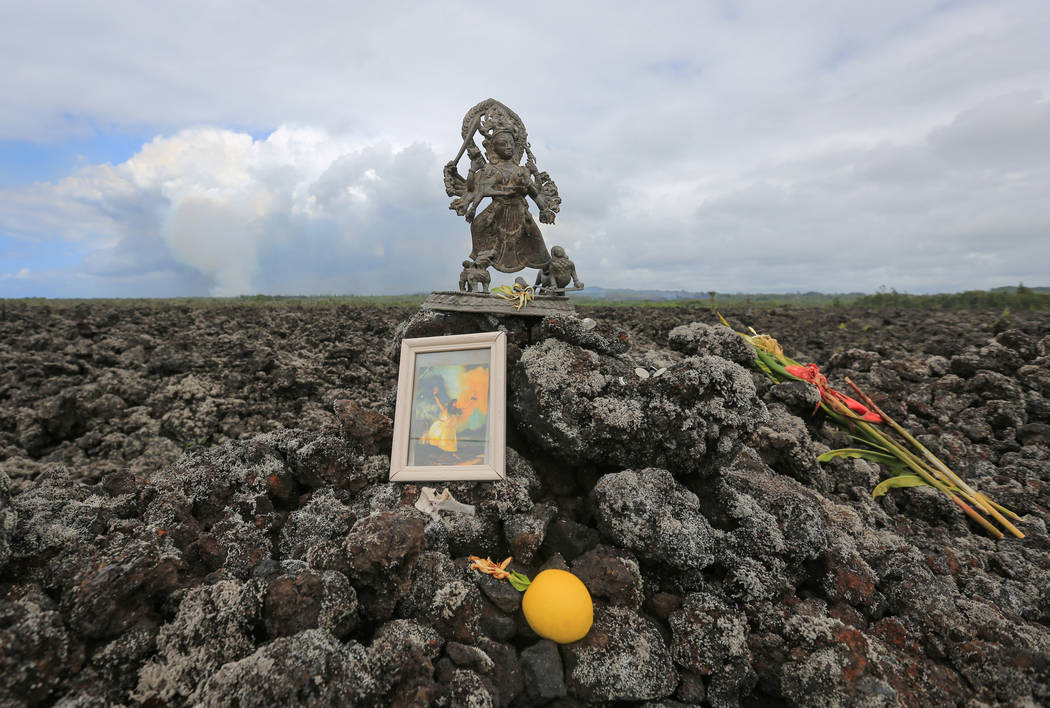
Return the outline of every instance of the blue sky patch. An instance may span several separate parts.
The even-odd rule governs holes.
[[[16,186],[38,182],[53,182],[61,179],[80,167],[101,164],[120,164],[134,155],[143,145],[154,137],[152,133],[107,133],[96,131],[88,135],[71,136],[61,141],[41,142],[18,140],[0,140],[0,188]]]

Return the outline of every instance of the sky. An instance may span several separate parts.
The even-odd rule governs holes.
[[[461,146],[460,125],[466,111],[484,98],[497,98],[522,116],[539,166],[556,180],[563,203],[555,225],[540,225],[548,246],[563,245],[587,286],[724,292],[947,292],[1018,284],[1050,286],[1050,5],[1044,0],[828,2],[536,2],[512,6],[475,2],[144,2],[0,3],[0,278],[0,297],[141,297],[414,293],[456,288],[462,261],[471,249],[469,225],[448,208],[441,170]],[[493,285],[514,279],[494,272]]]

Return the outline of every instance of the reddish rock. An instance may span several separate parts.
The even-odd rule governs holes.
[[[642,579],[637,561],[630,554],[618,550],[610,546],[600,545],[576,559],[572,565],[572,572],[584,582],[593,597],[607,599],[611,604],[637,609],[642,604]]]
[[[667,621],[671,614],[681,608],[682,604],[682,599],[679,595],[663,592],[655,594],[646,600],[645,606],[645,610],[662,621]]]
[[[361,447],[362,451],[373,454],[389,451],[391,443],[393,422],[390,418],[373,410],[367,409],[350,399],[340,399],[333,402],[333,409],[339,420],[342,433],[347,440]]]
[[[345,546],[349,561],[351,580],[357,589],[365,614],[372,619],[385,619],[390,617],[400,597],[410,586],[413,567],[424,545],[424,522],[420,515],[409,515],[393,512],[377,512],[356,522],[346,539]]]
[[[263,623],[269,637],[291,636],[305,629],[319,627],[326,629],[339,639],[346,636],[356,627],[358,606],[355,591],[342,573],[331,571],[320,573],[305,569],[298,572],[280,575],[270,581],[265,591],[262,609]]]
[[[823,581],[825,592],[829,600],[844,602],[856,607],[871,608],[877,600],[876,577],[873,570],[858,556],[832,552],[828,558],[828,570]]]

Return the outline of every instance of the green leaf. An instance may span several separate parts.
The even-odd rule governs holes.
[[[511,572],[508,577],[508,580],[513,587],[520,592],[524,592],[528,588],[532,581],[526,576],[517,572]]]
[[[796,378],[787,373],[783,367],[774,357],[763,351],[755,348],[756,360],[756,364],[776,383],[781,383],[787,379],[794,379]]]
[[[755,362],[756,366],[770,378],[774,383],[779,383],[773,373],[765,363],[761,359],[756,357]]]
[[[773,356],[763,350],[755,348],[755,353],[757,358],[770,368],[779,372],[783,371],[783,367],[776,360]]]
[[[904,474],[884,480],[873,489],[871,497],[876,498],[885,494],[892,488],[901,488],[921,486],[929,486],[920,476]]]
[[[835,458],[845,457],[846,458],[859,458],[891,466],[900,466],[902,463],[898,458],[892,455],[873,450],[850,448],[832,450],[821,455],[817,458],[819,462],[827,462]]]
[[[856,435],[850,435],[852,439],[875,448],[888,454],[891,454],[886,446],[880,442]]]

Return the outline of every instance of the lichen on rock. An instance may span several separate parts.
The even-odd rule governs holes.
[[[599,607],[595,609],[594,625],[588,635],[581,640],[563,647],[566,680],[569,694],[584,701],[638,701],[662,698],[672,694],[678,682],[678,676],[673,666],[667,646],[655,622],[623,607]]]
[[[508,402],[510,420],[524,437],[556,458],[572,465],[613,466],[623,468],[660,466],[678,475],[710,476],[732,459],[765,414],[749,373],[736,364],[710,355],[689,358],[668,369],[660,376],[640,380],[628,359],[598,353],[553,338],[524,349],[519,362],[510,370],[511,392]]]
[[[700,570],[713,562],[715,545],[720,534],[710,524],[701,511],[697,496],[678,483],[668,471],[654,468],[639,469],[604,475],[594,487],[599,529],[619,546],[632,550],[642,558],[660,563],[680,571]]]

